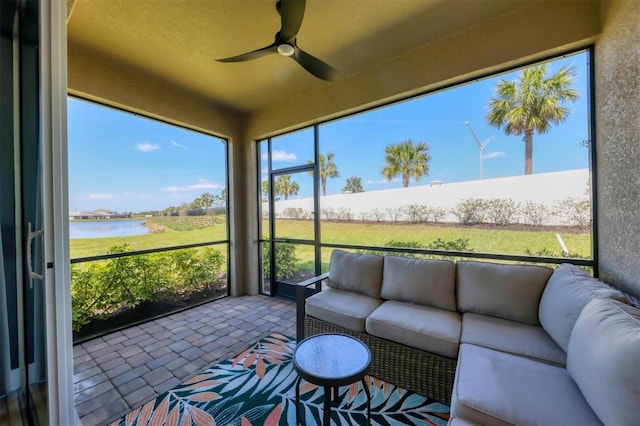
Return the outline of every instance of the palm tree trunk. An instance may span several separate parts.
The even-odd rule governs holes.
[[[525,175],[532,175],[533,155],[533,132],[528,130],[525,134],[524,143],[525,141]]]
[[[326,177],[325,177],[321,179],[322,193],[323,196],[326,196]]]

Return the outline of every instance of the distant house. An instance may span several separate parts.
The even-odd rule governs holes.
[[[117,212],[105,209],[101,209],[93,211],[87,212],[82,212],[74,211],[69,213],[69,220],[81,220],[96,219],[94,220],[103,219],[109,219],[114,216],[116,216],[119,214]]]

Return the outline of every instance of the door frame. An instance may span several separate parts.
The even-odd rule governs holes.
[[[269,295],[295,299],[295,285],[278,281],[275,276],[276,267],[275,246],[278,243],[310,245],[314,246],[314,274],[319,276],[321,269],[321,251],[320,204],[320,185],[318,160],[319,156],[319,128],[317,124],[313,126],[313,146],[314,158],[313,163],[303,164],[291,167],[276,169],[272,169],[272,137],[260,142],[266,143],[268,160],[268,175],[269,189],[268,193],[269,217],[269,238],[261,242],[269,244],[269,261],[271,273],[269,278],[271,282]],[[276,238],[275,233],[275,176],[313,171],[313,218],[314,240],[306,240],[287,238]],[[266,278],[261,274],[262,279]]]
[[[270,234],[269,245],[269,251],[271,270],[271,295],[292,299],[296,296],[295,285],[281,281],[276,278],[277,265],[276,262],[276,252],[275,248],[277,244],[309,245],[314,247],[314,260],[315,275],[319,274],[318,273],[319,241],[318,206],[317,193],[316,189],[317,185],[317,172],[315,163],[269,171],[269,210],[274,213],[270,215],[269,222]],[[292,175],[298,173],[307,173],[313,171],[313,204],[314,208],[313,221],[313,239],[298,239],[276,236],[275,195],[275,178],[279,176],[288,175]]]
[[[40,74],[41,96],[41,133],[43,154],[42,177],[44,219],[45,311],[47,367],[47,387],[49,418],[51,424],[74,424],[76,418],[73,391],[73,357],[71,311],[70,266],[68,228],[67,106],[67,38],[66,34],[67,2],[63,0],[53,0],[40,2]]]

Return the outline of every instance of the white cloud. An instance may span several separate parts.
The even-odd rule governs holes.
[[[490,152],[486,154],[483,155],[483,159],[491,159],[501,157],[505,157],[507,153],[503,152],[495,151],[497,152]]]
[[[389,181],[386,179],[382,179],[376,182],[376,183],[381,184],[388,184],[400,182],[400,178],[394,178],[390,181]]]
[[[376,183],[372,180],[370,179],[364,182],[366,184],[372,184]]]
[[[160,149],[159,145],[155,144],[152,144],[148,142],[144,142],[146,143],[141,143],[136,145],[136,149],[143,152],[148,152],[158,150]]]
[[[280,162],[293,161],[297,159],[297,157],[295,153],[290,153],[286,151],[280,150],[273,150],[272,153],[272,161],[275,162]],[[266,153],[261,156],[262,160],[267,160],[267,155]]]
[[[172,146],[174,146],[183,149],[187,151],[190,151],[188,147],[179,143],[175,141],[171,140],[170,142]]]
[[[112,199],[115,197],[111,194],[97,193],[91,193],[87,195],[83,195],[76,197],[75,198],[75,199],[82,200],[103,200]]]
[[[220,189],[224,186],[216,183],[215,183],[202,179],[197,183],[183,186],[179,186],[175,185],[161,188],[161,191],[166,192],[180,193],[197,191],[215,189]]]

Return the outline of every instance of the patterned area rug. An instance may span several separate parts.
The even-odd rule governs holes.
[[[219,363],[114,422],[110,426],[149,425],[234,425],[242,426],[261,425],[295,425],[295,386],[297,375],[293,368],[292,355],[295,348],[295,340],[279,334],[272,334],[237,356]],[[449,406],[432,400],[372,377],[365,377],[371,393],[371,413],[373,425],[446,425],[449,417]],[[360,382],[340,388],[340,402],[332,406],[331,415],[332,425],[366,425],[366,396]],[[304,407],[304,418],[309,426],[322,424],[323,388],[301,381],[301,403]]]

